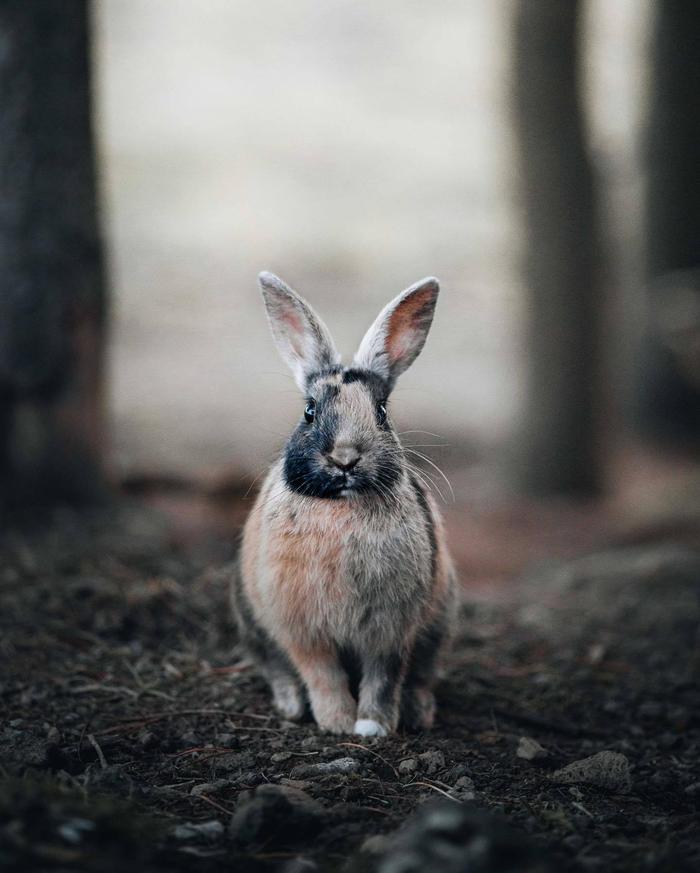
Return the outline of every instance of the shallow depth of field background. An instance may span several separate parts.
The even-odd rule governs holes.
[[[95,7],[96,106],[104,221],[113,296],[108,388],[112,454],[117,473],[212,474],[223,470],[256,475],[281,445],[300,412],[296,390],[270,340],[254,277],[261,268],[276,271],[312,302],[327,320],[344,355],[351,355],[363,332],[386,300],[423,275],[436,274],[444,285],[434,327],[422,356],[400,382],[394,401],[400,426],[438,432],[450,446],[432,456],[454,469],[480,449],[507,441],[521,402],[523,288],[519,276],[521,221],[515,188],[510,117],[512,2],[384,2],[376,5],[310,0],[258,4],[215,0],[100,0]],[[585,91],[591,138],[612,248],[620,247],[603,291],[612,319],[638,320],[639,303],[625,311],[626,292],[638,278],[634,256],[640,209],[639,127],[645,112],[645,60],[650,4],[644,0],[589,3],[585,28]]]

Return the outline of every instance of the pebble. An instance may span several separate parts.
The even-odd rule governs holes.
[[[292,753],[287,751],[283,751],[275,753],[270,756],[270,761],[274,763],[282,763],[288,760],[292,757]]]
[[[333,774],[349,774],[355,772],[359,769],[359,762],[349,757],[343,757],[327,762],[320,762],[312,764],[302,764],[294,767],[291,774],[293,778]]]
[[[64,822],[58,829],[60,835],[64,840],[72,845],[79,845],[82,841],[85,834],[94,831],[96,826],[94,822],[85,818],[75,817]]]
[[[232,780],[226,779],[219,779],[212,782],[207,782],[198,784],[192,787],[190,794],[194,796],[199,796],[203,794],[215,793],[233,784]]]
[[[375,834],[365,838],[360,847],[360,852],[371,855],[379,855],[385,852],[390,843],[390,839],[387,835],[381,834]]]
[[[521,759],[529,761],[538,760],[542,760],[548,756],[548,751],[539,743],[535,740],[526,736],[521,736],[518,745],[516,752],[516,756]]]
[[[411,774],[415,772],[418,767],[418,761],[414,758],[408,758],[401,761],[398,765],[398,772],[402,774]]]
[[[319,831],[325,818],[324,810],[317,801],[301,790],[287,785],[264,784],[252,791],[243,792],[229,825],[229,836],[235,843],[246,846],[262,844],[274,837],[276,846],[291,845],[307,839]]]
[[[594,755],[571,763],[553,773],[550,778],[555,782],[562,784],[571,784],[580,783],[594,785],[621,793],[629,792],[631,788],[631,778],[629,761],[626,756],[618,752],[608,751],[602,751]]]
[[[418,758],[421,765],[421,769],[430,775],[434,774],[445,767],[445,758],[443,753],[438,750],[431,750],[419,755]]]
[[[147,730],[142,730],[144,731],[140,732],[137,739],[140,746],[145,749],[151,748],[155,744],[156,740],[155,735],[151,732]]]
[[[173,835],[175,839],[183,841],[194,840],[214,840],[223,836],[224,832],[224,827],[222,823],[216,819],[212,819],[201,823],[195,823],[189,822],[176,826],[173,831]]]
[[[564,846],[573,851],[578,851],[584,844],[584,840],[582,836],[578,834],[570,834],[563,839],[562,842]]]
[[[450,792],[450,795],[463,802],[467,801],[475,800],[474,782],[469,776],[461,776],[455,783]]]

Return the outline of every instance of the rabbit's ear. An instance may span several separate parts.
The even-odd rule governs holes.
[[[306,301],[272,273],[262,271],[258,278],[274,340],[282,357],[291,369],[300,390],[305,391],[308,377],[314,372],[338,365],[341,361],[327,327]]]
[[[421,351],[430,328],[439,291],[438,279],[428,277],[411,286],[388,304],[381,312],[362,340],[353,362],[354,367],[371,370],[382,376],[392,388],[397,377],[408,368]]]

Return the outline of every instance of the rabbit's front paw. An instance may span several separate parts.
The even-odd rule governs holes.
[[[317,712],[316,719],[319,729],[325,732],[336,734],[352,734],[355,721],[355,714],[354,707],[345,706],[328,707],[324,707],[322,712]]]
[[[358,719],[355,723],[353,729],[353,733],[360,736],[377,736],[382,737],[387,736],[388,732],[387,728],[377,721],[373,719],[364,718],[366,719]]]

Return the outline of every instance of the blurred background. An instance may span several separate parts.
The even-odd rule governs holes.
[[[111,0],[9,3],[0,8],[0,166],[3,194],[0,240],[0,402],[3,492],[8,504],[95,498],[115,484],[173,506],[178,499],[218,502],[243,495],[281,447],[299,415],[300,399],[271,342],[254,277],[261,268],[275,271],[306,297],[326,319],[347,359],[383,303],[420,277],[435,273],[444,287],[426,351],[398,385],[394,407],[400,429],[430,430],[425,449],[450,479],[455,496],[433,468],[456,528],[486,508],[518,506],[523,542],[540,534],[544,511],[569,542],[561,500],[585,529],[610,524],[610,513],[688,517],[699,503],[695,459],[700,429],[700,184],[698,176],[700,54],[697,50],[700,14],[691,0],[661,5],[639,0],[453,2],[386,2],[365,8],[345,1],[252,4],[219,0]]]

